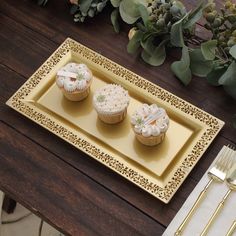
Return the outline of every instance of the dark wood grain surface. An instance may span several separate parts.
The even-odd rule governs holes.
[[[57,228],[64,233],[71,235],[161,235],[182,205],[223,145],[228,143],[236,144],[236,131],[231,125],[232,114],[236,112],[236,103],[220,88],[213,87],[207,84],[204,78],[195,77],[190,85],[186,88],[170,73],[170,63],[174,60],[175,55],[169,56],[164,65],[158,68],[146,65],[138,56],[132,56],[126,53],[127,37],[127,27],[123,25],[123,31],[119,34],[114,33],[110,20],[110,9],[105,10],[102,14],[84,24],[75,24],[70,15],[67,1],[60,1],[50,0],[46,8],[40,8],[31,0],[18,1],[12,0],[1,0],[0,5],[0,114],[0,189]],[[72,38],[114,61],[206,111],[225,121],[225,126],[168,205],[161,202],[120,176],[39,126],[6,106],[5,102],[52,53],[68,36]],[[196,4],[196,1],[186,1],[189,7]]]

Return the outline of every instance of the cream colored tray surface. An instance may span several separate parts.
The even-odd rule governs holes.
[[[53,54],[6,103],[8,105],[86,153],[96,159],[164,202],[168,203],[188,174],[225,123],[161,88],[104,57],[71,39],[67,39]],[[155,147],[148,147],[141,144],[135,139],[130,123],[130,116],[141,103],[155,103],[165,108],[170,118],[170,126],[162,143]],[[107,125],[100,121],[92,105],[92,97],[95,90],[108,83],[120,84],[129,91],[131,99],[126,118],[123,122],[115,125]],[[55,83],[55,77],[57,70],[67,63],[72,61],[87,64],[94,74],[94,78],[89,97],[80,102],[72,102],[65,99]]]

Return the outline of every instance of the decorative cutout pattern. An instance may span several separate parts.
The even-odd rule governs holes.
[[[31,77],[14,95],[11,99],[11,106],[15,109],[51,131],[101,162],[136,184],[161,200],[167,203],[171,198],[188,174],[190,169],[195,165],[208,146],[215,136],[223,126],[223,122],[203,111],[183,100],[146,80],[117,64],[91,50],[71,39],[67,39],[42,66]],[[45,115],[37,111],[25,104],[23,100],[57,64],[68,52],[78,53],[87,59],[111,72],[125,80],[129,83],[138,87],[158,98],[168,103],[172,106],[193,117],[206,125],[207,127],[204,133],[195,145],[190,153],[186,157],[181,166],[177,169],[172,178],[163,188],[152,182],[131,168],[126,166],[112,156],[101,151],[98,147],[79,137],[74,133],[68,130],[64,127],[58,124]]]

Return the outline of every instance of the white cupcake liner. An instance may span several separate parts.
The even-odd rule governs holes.
[[[90,87],[87,88],[87,89],[80,91],[68,92],[63,89],[62,90],[61,88],[62,92],[67,99],[71,101],[80,101],[84,99],[89,95],[90,91]]]
[[[121,122],[125,117],[127,113],[127,108],[124,109],[124,110],[118,113],[110,115],[108,114],[101,113],[97,111],[99,119],[103,121],[104,123],[111,124],[115,124]]]
[[[135,133],[135,135],[138,141],[147,146],[154,146],[160,143],[164,140],[165,136],[165,133],[161,133],[157,136],[153,136],[145,137],[141,134],[139,134]]]

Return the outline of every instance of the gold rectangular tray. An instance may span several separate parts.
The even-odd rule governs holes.
[[[51,56],[7,102],[8,105],[86,153],[167,204],[184,180],[223,126],[224,122],[181,99],[161,88],[73,40],[68,38]],[[130,124],[130,116],[141,103],[155,103],[166,109],[170,119],[170,126],[162,143],[155,147],[148,147],[141,144],[136,140]],[[92,105],[92,97],[95,90],[108,83],[118,83],[128,90],[131,98],[126,118],[123,122],[115,125],[107,125],[100,121]],[[55,83],[55,76],[58,69],[71,61],[79,63],[85,63],[92,70],[94,78],[88,98],[80,102],[72,102],[65,99]]]

